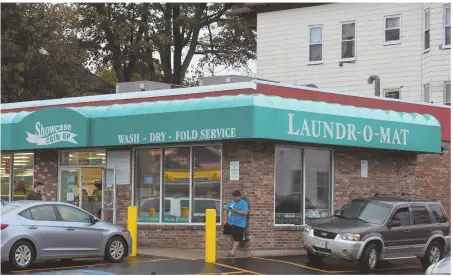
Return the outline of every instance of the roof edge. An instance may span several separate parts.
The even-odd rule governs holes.
[[[0,110],[5,110],[38,107],[42,107],[59,105],[101,101],[118,100],[122,100],[146,98],[181,95],[205,93],[233,90],[246,89],[251,89],[256,90],[258,84],[251,82],[240,82],[234,83],[217,85],[199,86],[186,88],[168,89],[162,90],[144,91],[121,93],[103,95],[87,96],[58,99],[44,100],[2,104],[0,106]]]

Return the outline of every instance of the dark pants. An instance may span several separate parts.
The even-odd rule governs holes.
[[[237,225],[232,225],[232,234],[234,241],[239,242],[243,240],[243,236],[245,228],[236,226]]]

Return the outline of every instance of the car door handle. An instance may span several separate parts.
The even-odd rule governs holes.
[[[72,228],[66,228],[67,231],[74,231],[76,229]]]
[[[36,230],[38,228],[34,226],[29,226],[28,228],[32,230]]]
[[[430,228],[428,228],[427,231],[432,231],[432,229]]]
[[[410,230],[407,229],[403,232],[407,233],[411,231]]]

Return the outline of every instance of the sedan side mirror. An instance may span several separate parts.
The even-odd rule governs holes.
[[[398,220],[393,220],[389,223],[389,227],[391,228],[395,227],[399,227],[401,226],[401,222]]]
[[[95,224],[100,221],[100,220],[93,216],[91,216],[90,219],[92,224]]]

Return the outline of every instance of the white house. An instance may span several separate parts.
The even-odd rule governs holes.
[[[256,16],[257,42],[257,78],[298,84],[313,83],[320,88],[366,95],[374,95],[374,85],[367,82],[369,76],[374,74],[380,77],[380,95],[400,99],[438,104],[450,104],[451,98],[451,9],[450,4],[440,3],[336,3],[312,5],[281,7],[286,4],[248,4],[244,16],[250,20],[251,13]]]

